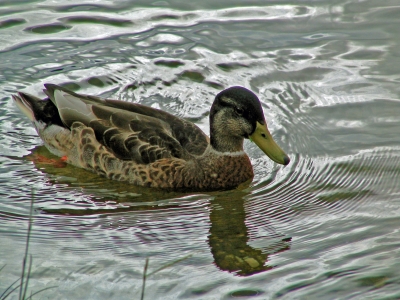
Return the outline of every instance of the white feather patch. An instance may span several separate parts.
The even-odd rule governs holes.
[[[54,98],[62,120],[66,123],[77,120],[82,121],[87,124],[92,120],[97,118],[93,113],[91,109],[92,104],[87,104],[79,98],[59,90],[54,90]]]
[[[222,152],[215,150],[212,146],[208,146],[206,150],[209,154],[210,153],[214,155],[221,156],[240,156],[245,155],[247,154],[243,151],[227,152]]]
[[[28,103],[30,102],[25,101],[23,97],[15,96],[13,95],[12,97],[16,104],[19,109],[28,117],[30,121],[34,122],[35,120],[34,114],[30,104]]]

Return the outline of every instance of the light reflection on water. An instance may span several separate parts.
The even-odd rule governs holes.
[[[0,269],[0,293],[19,276],[27,224],[31,187],[35,189],[35,219],[30,250],[33,256],[32,292],[55,284],[57,288],[43,292],[42,297],[65,299],[128,299],[141,291],[142,273],[146,257],[150,257],[150,271],[187,255],[192,256],[148,277],[146,295],[147,299],[228,299],[234,297],[305,299],[398,297],[399,215],[399,130],[400,92],[398,82],[399,62],[396,58],[399,41],[397,7],[366,1],[359,3],[285,3],[265,5],[262,1],[243,8],[227,1],[192,3],[169,1],[156,4],[100,1],[96,4],[33,1],[29,3],[8,2],[0,8],[0,110],[0,127],[3,139],[0,148]],[[11,103],[10,94],[20,89],[40,96],[43,82],[60,83],[80,92],[137,102],[162,109],[193,121],[208,133],[208,111],[216,92],[229,85],[243,85],[254,90],[260,97],[273,136],[293,159],[287,167],[274,166],[251,142],[244,144],[255,169],[254,183],[247,190],[187,195],[147,189],[110,181],[71,166],[35,160],[36,153],[54,159],[43,146],[29,123]]]

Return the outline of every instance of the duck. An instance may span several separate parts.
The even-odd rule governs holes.
[[[284,165],[289,164],[290,159],[274,140],[267,126],[259,98],[252,91],[240,86],[232,86],[218,93],[215,97],[209,113],[210,133],[209,137],[197,126],[189,121],[175,116],[162,110],[131,102],[101,98],[96,96],[80,94],[55,84],[44,84],[44,92],[47,97],[43,99],[26,93],[20,92],[12,96],[18,108],[29,118],[43,142],[50,152],[72,165],[88,170],[113,180],[124,181],[134,185],[177,191],[209,191],[228,190],[250,185],[255,174],[250,159],[243,149],[244,139],[250,139],[274,162]]]

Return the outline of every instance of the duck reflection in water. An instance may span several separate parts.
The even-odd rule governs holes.
[[[271,241],[268,247],[260,249],[252,246],[248,244],[250,237],[248,228],[246,224],[245,196],[248,194],[237,190],[232,192],[224,193],[214,198],[210,204],[211,209],[210,218],[211,224],[209,238],[209,243],[216,265],[222,270],[232,272],[242,276],[246,276],[269,270],[274,267],[267,263],[269,254],[282,252],[289,249],[291,238],[284,238],[275,232],[271,226],[264,225],[269,227],[270,234],[268,237]]]
[[[179,214],[183,212],[174,200],[172,205],[163,201],[160,207],[154,199],[160,200],[175,199],[186,196],[185,194],[134,186],[121,182],[112,181],[95,175],[90,172],[66,164],[59,158],[53,155],[42,145],[33,150],[31,154],[25,157],[34,163],[37,169],[47,175],[51,184],[62,184],[74,189],[78,187],[83,189],[83,196],[90,203],[96,202],[100,205],[93,209],[84,208],[62,209],[41,209],[45,213],[58,215],[79,216],[106,214],[112,213],[113,218],[120,218],[122,214],[140,211],[168,211],[168,218],[174,210]],[[205,198],[212,197],[208,205],[210,224],[208,238],[208,243],[216,266],[221,270],[231,272],[240,276],[247,276],[269,270],[275,266],[267,264],[269,255],[285,251],[290,248],[291,238],[285,237],[275,232],[272,226],[268,224],[268,220],[262,220],[263,227],[269,231],[268,237],[262,237],[263,240],[267,239],[271,240],[266,248],[253,247],[248,243],[251,239],[250,231],[246,223],[247,212],[245,206],[246,198],[250,194],[246,191],[234,190],[225,192],[215,192],[204,194]],[[99,209],[102,203],[115,203],[115,206],[106,205],[104,209]],[[135,197],[119,197],[114,195],[138,195]],[[144,226],[136,222],[130,226]],[[138,204],[149,201],[153,205],[143,204]],[[145,233],[147,228],[142,228],[141,232]],[[118,205],[119,202],[123,202],[124,206]],[[102,192],[94,192],[102,188]],[[109,189],[109,193],[103,191]],[[129,202],[135,205],[129,206]]]

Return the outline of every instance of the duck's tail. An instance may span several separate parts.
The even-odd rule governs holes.
[[[61,119],[57,108],[49,98],[43,99],[25,93],[19,92],[18,95],[11,95],[16,104],[19,109],[34,123],[42,123],[46,126],[54,125],[58,125],[62,127],[65,127]]]
[[[28,117],[30,121],[34,122],[36,120],[32,107],[31,102],[26,99],[29,98],[29,95],[25,94],[19,92],[18,95],[12,95],[12,97],[18,108]]]

